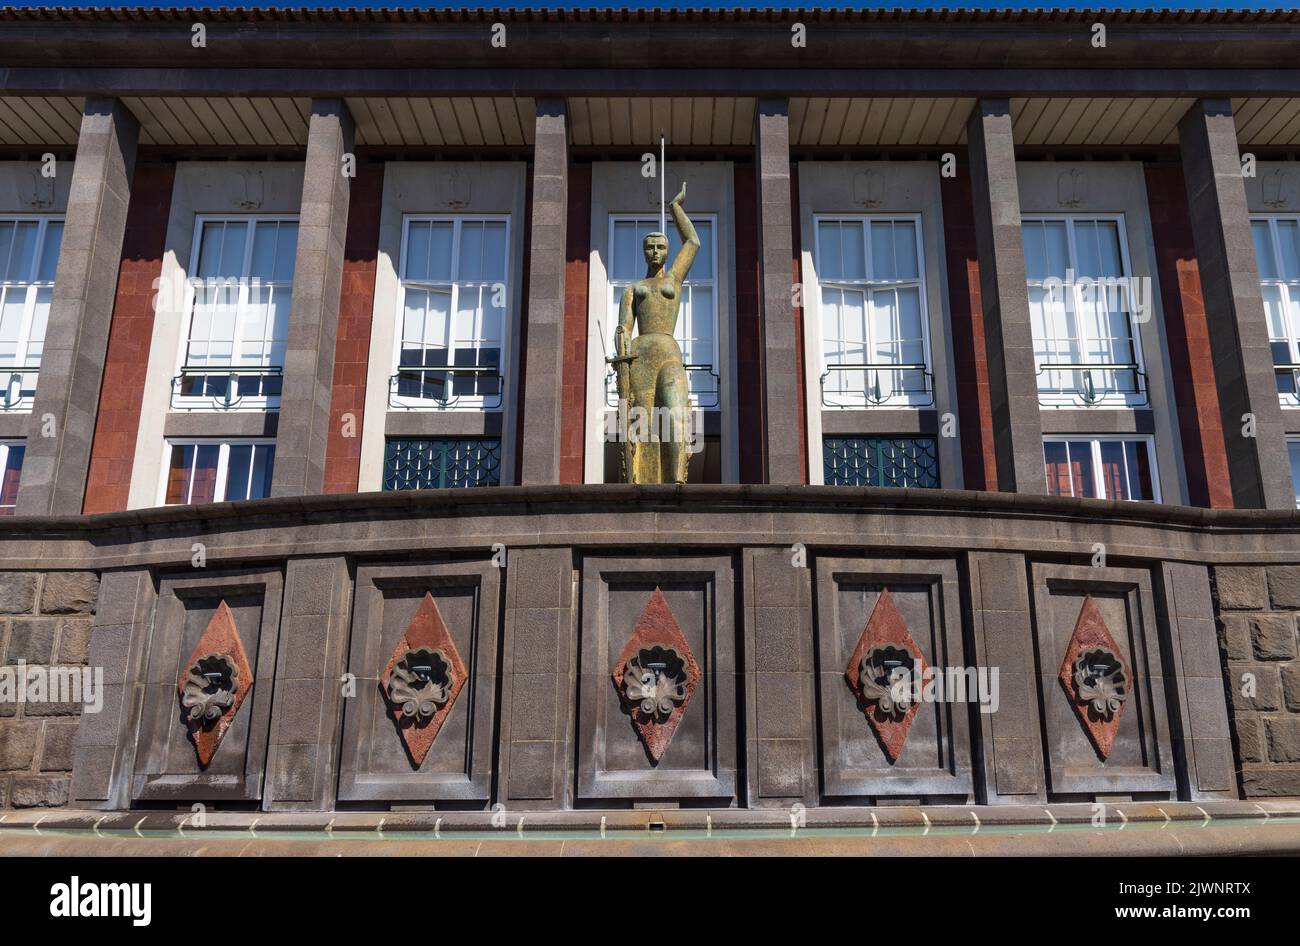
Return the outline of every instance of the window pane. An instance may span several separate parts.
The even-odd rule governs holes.
[[[893,233],[893,225],[890,221],[872,222],[871,227],[872,279],[900,279],[899,268],[895,255],[895,243]]]
[[[484,239],[482,222],[464,222],[461,228],[459,254],[459,266],[455,278],[460,281],[478,281],[483,279],[483,266],[482,262]]]
[[[898,279],[918,279],[920,275],[917,254],[917,236],[915,223],[910,221],[898,221],[893,224],[894,250]]]
[[[1100,445],[1103,492],[1104,499],[1126,500],[1132,498],[1129,494],[1126,465],[1125,443],[1117,441],[1103,441]]]
[[[1059,496],[1073,496],[1073,488],[1068,465],[1067,443],[1060,441],[1047,441],[1044,445],[1045,468],[1048,494]]]
[[[1288,443],[1288,449],[1291,467],[1293,482],[1293,489],[1295,496],[1297,507],[1300,507],[1300,441],[1292,441]]]
[[[1262,279],[1278,279],[1273,249],[1273,245],[1270,227],[1268,221],[1262,220],[1255,220],[1251,225],[1255,247],[1259,274]]]
[[[253,446],[249,444],[234,444],[229,447],[227,462],[227,473],[223,498],[226,502],[248,499],[249,475]]]
[[[261,444],[254,447],[253,467],[249,485],[248,499],[257,499],[269,497],[273,470],[273,465],[275,448],[273,444]]]
[[[0,474],[0,514],[11,515],[15,506],[25,451],[25,445],[11,444],[7,448],[3,470]]]
[[[169,465],[167,487],[165,500],[166,504],[183,504],[188,501],[190,476],[193,458],[194,445],[177,445],[172,447]]]
[[[846,277],[846,267],[843,259],[842,242],[842,224],[837,221],[818,221],[818,242],[817,247],[819,255],[818,266],[824,278],[832,280]]]
[[[277,223],[265,221],[256,224],[255,228],[253,249],[249,275],[259,281],[270,282],[274,276],[278,238],[277,237]]]
[[[1129,483],[1131,494],[1129,498],[1134,500],[1151,501],[1155,498],[1148,445],[1140,442],[1130,441],[1125,444],[1128,464]]]
[[[482,265],[483,279],[490,281],[502,281],[506,278],[508,249],[506,239],[506,225],[504,221],[493,221],[485,224],[484,231]]]
[[[1290,280],[1300,278],[1300,222],[1293,220],[1281,220],[1277,222],[1278,245],[1279,255],[1281,259],[1282,275],[1285,279]]]
[[[219,444],[203,444],[195,446],[195,461],[188,503],[205,503],[214,501],[216,493],[216,480],[220,449]]]
[[[640,242],[637,238],[637,227],[635,221],[619,220],[614,223],[613,244],[611,250],[611,279],[632,281],[641,278],[644,270]]]
[[[46,227],[44,242],[41,252],[38,277],[39,281],[52,283],[54,281],[64,225],[62,221],[50,221]]]
[[[713,224],[711,220],[702,220],[695,223],[697,234],[702,243],[688,276],[689,281],[710,280],[714,278],[713,242]]]
[[[278,282],[292,282],[296,258],[296,246],[298,231],[298,225],[294,222],[281,222],[277,225],[276,236],[276,260],[273,275],[274,280]]]
[[[38,226],[37,221],[18,221],[15,227],[6,278],[8,281],[23,282],[30,281],[34,275],[34,266],[37,247],[36,243]]]
[[[417,280],[425,280],[429,278],[429,259],[431,232],[431,223],[426,221],[411,221],[408,225],[406,251],[403,263],[403,278]]]
[[[1086,442],[1069,442],[1070,473],[1073,483],[1074,495],[1089,498],[1096,498],[1096,483],[1093,466],[1093,458],[1091,444]]]

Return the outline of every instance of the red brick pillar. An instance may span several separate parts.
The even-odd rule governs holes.
[[[175,165],[139,167],[134,171],[101,388],[82,512],[87,514],[126,510],[154,324],[156,281],[160,278],[174,179]]]

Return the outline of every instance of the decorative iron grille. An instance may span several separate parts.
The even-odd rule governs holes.
[[[389,439],[386,444],[383,486],[384,491],[463,487],[490,486],[499,485],[501,444],[499,439],[438,439]]]
[[[928,437],[826,437],[823,444],[824,480],[827,485],[938,488],[939,482],[936,438]]]

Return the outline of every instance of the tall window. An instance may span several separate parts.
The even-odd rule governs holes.
[[[199,219],[190,282],[193,300],[180,374],[176,380],[173,408],[185,410],[262,410],[278,408],[290,306],[298,226],[294,219],[244,217],[223,219]]]
[[[1140,437],[1095,439],[1085,437],[1045,438],[1044,454],[1048,493],[1052,495],[1121,500],[1158,501],[1159,497],[1150,450],[1150,439]]]
[[[503,356],[509,289],[509,219],[505,217],[409,217],[405,222],[401,264],[402,305],[394,374],[390,387],[390,406],[441,409],[499,410],[503,402]]]
[[[0,411],[30,411],[34,396],[53,288],[63,226],[62,219],[49,217],[0,218],[0,274],[4,277],[0,290],[0,381],[4,382],[0,395]]]
[[[1300,375],[1300,217],[1276,215],[1251,218],[1252,229],[1278,392],[1284,407],[1300,407],[1300,392],[1296,389]]]
[[[710,215],[691,216],[701,244],[682,289],[678,318],[674,334],[683,354],[693,406],[706,411],[720,407],[719,391],[720,378],[717,321],[715,216]],[[642,246],[645,236],[660,229],[659,217],[611,215],[609,225],[609,324],[604,326],[606,351],[612,354],[620,304],[624,289],[645,277],[646,267]],[[670,219],[668,264],[674,259],[681,246],[681,241]],[[607,403],[612,407],[618,406],[612,371],[607,382]]]
[[[1133,331],[1131,288],[1123,221],[1121,217],[1054,216],[1023,219],[1023,237],[1040,401],[1047,406],[1136,406],[1145,402],[1140,347]]]
[[[0,441],[0,516],[12,516],[15,511],[19,484],[25,451],[24,441]]]
[[[190,504],[264,498],[270,494],[275,448],[272,441],[238,441],[200,440],[196,441],[169,441],[167,470],[163,500],[165,504]]]
[[[819,217],[816,221],[816,270],[820,289],[819,308],[823,343],[822,402],[827,407],[917,406],[933,404],[922,277],[924,270],[919,216],[861,216],[857,217]]]

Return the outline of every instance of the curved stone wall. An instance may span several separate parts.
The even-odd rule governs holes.
[[[1290,512],[1224,511],[982,493],[759,486],[575,486],[327,496],[50,519],[9,519],[0,530],[0,570],[9,584],[64,582],[63,572],[100,575],[85,680],[96,698],[79,723],[69,805],[112,809],[198,803],[270,809],[419,808],[836,805],[1235,797],[1300,793],[1296,752],[1294,567],[1300,563],[1300,516]],[[918,686],[890,690],[900,665]]]

